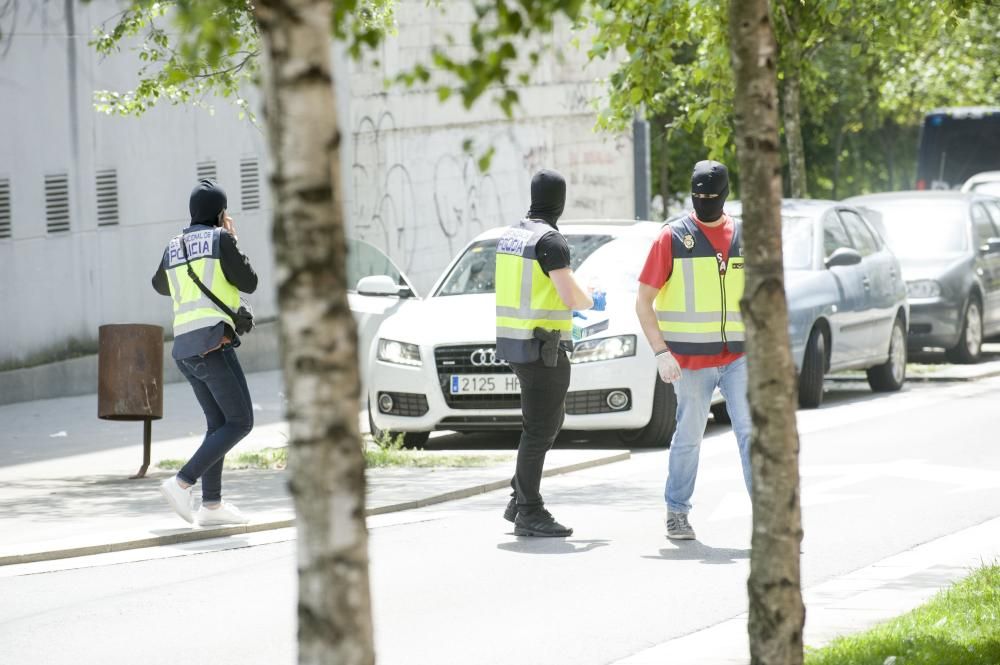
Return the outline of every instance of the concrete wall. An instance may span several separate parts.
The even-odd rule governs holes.
[[[232,213],[238,224],[241,247],[251,256],[265,286],[253,301],[261,316],[274,315],[269,243],[264,134],[248,123],[239,121],[234,107],[220,103],[214,116],[200,109],[163,105],[141,119],[104,116],[94,111],[91,92],[98,89],[128,89],[135,81],[136,64],[129,56],[102,61],[87,43],[99,21],[114,14],[115,3],[50,2],[19,13],[18,24],[5,26],[0,59],[0,177],[10,183],[12,238],[0,241],[0,365],[59,357],[72,339],[85,348],[96,341],[99,324],[137,322],[170,325],[170,301],[153,292],[149,283],[168,239],[188,223],[187,197],[196,179],[196,164],[214,161],[219,179],[227,188]],[[70,232],[48,234],[46,224],[45,176],[62,173],[69,175]],[[97,221],[96,172],[105,169],[117,170],[119,224],[99,227]],[[262,208],[244,211],[240,193],[240,158],[255,158],[261,161]]]
[[[251,299],[258,316],[275,315],[265,136],[225,101],[214,101],[215,115],[197,108],[160,105],[140,119],[102,116],[93,110],[92,90],[127,90],[135,84],[137,63],[128,53],[102,61],[88,44],[95,26],[116,12],[117,3],[107,0],[86,3],[48,2],[19,15],[17,24],[5,25],[0,60],[0,176],[10,182],[13,237],[0,242],[0,367],[59,358],[74,341],[84,348],[95,343],[99,324],[132,322],[170,325],[169,301],[156,295],[148,284],[166,241],[187,223],[187,199],[200,162],[214,162],[238,226],[241,244],[261,276],[261,288]],[[445,30],[454,33],[459,50],[472,14],[470,4],[456,0],[432,9],[424,0],[401,0],[397,7],[398,33],[362,63],[353,63],[335,48],[338,114],[344,133],[342,156],[349,232],[384,249],[425,294],[453,254],[483,229],[517,220],[528,208],[530,173],[545,165],[567,175],[569,200],[564,217],[633,217],[632,145],[628,136],[595,135],[589,99],[598,94],[607,65],[587,66],[584,54],[566,47],[533,67],[531,84],[519,88],[523,107],[511,123],[487,100],[466,111],[456,100],[440,105],[434,88],[385,90],[382,82],[404,66],[426,58],[430,44],[443,43]],[[72,230],[59,234],[46,232],[45,175],[68,173]],[[117,169],[120,224],[97,226],[95,174],[108,168]],[[260,164],[260,209],[245,210],[240,196],[240,161],[253,158]],[[482,175],[462,145],[471,139],[478,154],[491,145],[495,150],[490,171]],[[569,43],[569,29],[562,25],[550,39],[553,44]]]

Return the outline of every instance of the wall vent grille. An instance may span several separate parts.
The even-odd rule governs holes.
[[[70,231],[70,203],[68,174],[62,173],[60,174],[49,174],[45,176],[46,225],[48,233],[64,233]]]
[[[117,172],[114,168],[96,172],[97,213],[98,226],[112,226],[119,224],[119,213]]]
[[[0,178],[0,239],[11,238],[12,234],[11,211],[11,201],[10,180],[7,178]]]
[[[197,180],[210,179],[217,180],[217,167],[215,161],[203,161],[197,163],[196,170]]]
[[[257,158],[243,158],[240,163],[240,175],[242,207],[243,210],[256,210],[260,208],[260,182],[259,163]]]

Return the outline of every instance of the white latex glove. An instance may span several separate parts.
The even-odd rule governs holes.
[[[657,367],[660,378],[667,383],[673,383],[677,381],[681,378],[681,369],[677,361],[671,353],[667,351],[656,356]]]

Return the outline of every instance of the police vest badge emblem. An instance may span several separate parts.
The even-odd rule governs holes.
[[[693,249],[695,242],[694,236],[690,234],[686,234],[682,240],[684,247],[689,250]]]

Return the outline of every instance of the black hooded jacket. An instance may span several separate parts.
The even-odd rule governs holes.
[[[227,197],[224,189],[211,179],[202,179],[192,191],[189,200],[189,210],[192,224],[182,232],[188,233],[218,226],[220,222],[220,215],[227,209]],[[246,293],[251,293],[255,291],[258,279],[248,259],[238,248],[235,238],[226,230],[222,230],[220,237],[220,262],[225,278],[240,291]],[[153,288],[162,295],[170,296],[168,280],[165,269],[166,261],[164,257],[152,279]]]

